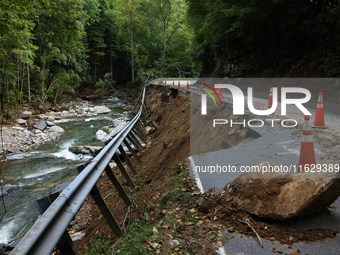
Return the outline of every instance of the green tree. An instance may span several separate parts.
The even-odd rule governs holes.
[[[85,71],[87,67],[85,48],[83,41],[85,35],[83,23],[85,22],[86,16],[83,10],[84,1],[80,0],[76,0],[70,1],[66,0],[56,1],[50,1],[50,8],[43,10],[40,14],[39,21],[36,26],[34,32],[36,43],[39,47],[37,57],[37,61],[40,71],[39,76],[41,87],[41,101],[44,102],[46,98],[54,97],[54,102],[57,103],[57,96],[65,92],[72,93],[80,84],[81,76]]]
[[[239,1],[232,0],[224,1],[210,0],[206,1],[198,0],[189,0],[189,8],[188,13],[191,26],[195,30],[196,53],[196,59],[200,62],[207,73],[222,76],[239,76],[248,73],[259,73],[267,67],[278,71],[274,75],[281,75],[278,70],[289,73],[293,65],[298,65],[304,59],[311,59],[320,63],[320,68],[326,65],[325,76],[331,70],[335,71],[332,75],[340,72],[337,64],[339,59],[334,52],[339,52],[339,30],[340,26],[338,17],[340,8],[338,0],[333,2],[298,0],[300,1],[280,0],[274,1],[270,0],[258,1],[243,0]]]
[[[19,102],[22,95],[24,77],[27,73],[28,98],[30,101],[30,88],[29,67],[33,65],[34,52],[37,47],[32,44],[32,40],[33,36],[31,32],[34,26],[35,14],[33,10],[36,3],[34,1],[33,3],[25,1],[13,1],[4,0],[0,2],[0,96],[2,104],[2,110],[4,110],[3,102],[7,100],[8,108],[9,109],[11,103],[15,104]],[[25,71],[27,66],[27,72]],[[19,81],[21,78],[21,84]]]

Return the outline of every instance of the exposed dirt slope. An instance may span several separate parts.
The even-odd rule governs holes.
[[[158,179],[163,176],[165,171],[167,171],[173,166],[176,161],[181,161],[189,156],[190,142],[190,102],[189,97],[185,91],[178,90],[174,88],[169,88],[161,86],[150,86],[147,91],[146,101],[148,105],[149,116],[150,125],[154,127],[153,131],[150,134],[150,145],[143,153],[141,157],[143,162],[143,166],[149,172],[153,179]]]

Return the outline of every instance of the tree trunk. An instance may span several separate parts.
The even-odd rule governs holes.
[[[133,46],[134,41],[133,40],[133,35],[134,37],[133,33],[132,20],[133,19],[132,14],[132,10],[130,13],[131,22],[130,22],[131,38],[131,57],[132,73],[132,85],[134,85],[134,61]]]
[[[42,69],[40,73],[41,79],[41,98],[43,102],[45,97],[44,89],[45,73],[45,61],[44,61]]]
[[[57,105],[57,101],[58,93],[60,85],[60,64],[59,62],[58,76],[58,85],[54,101],[55,105]]]
[[[20,63],[18,57],[17,60],[17,71],[18,69],[17,76],[17,90],[19,93],[20,89]]]
[[[96,58],[95,56],[94,67],[94,82],[97,82],[97,75],[96,74],[97,70],[96,65],[97,67]]]
[[[20,92],[22,95],[24,83],[24,75],[25,69],[24,71],[25,65],[25,63],[23,63],[21,64],[22,68],[21,83]]]
[[[113,80],[113,68],[112,57],[111,53],[112,55],[112,43],[110,46],[111,55],[110,53],[110,68],[111,76],[111,80]]]
[[[29,68],[29,63],[27,63],[27,73],[28,85],[27,83],[28,87],[28,94],[29,104],[31,102],[30,89],[30,83]]]

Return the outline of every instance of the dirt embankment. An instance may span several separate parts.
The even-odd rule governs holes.
[[[181,161],[189,156],[190,142],[190,102],[189,97],[185,91],[178,90],[174,88],[170,88],[159,86],[150,86],[147,91],[146,101],[147,103],[150,115],[149,119],[150,123],[154,128],[149,137],[151,142],[149,147],[145,150],[141,156],[143,163],[143,167],[147,169],[153,179],[158,179],[163,176],[165,171],[170,170],[176,161]]]

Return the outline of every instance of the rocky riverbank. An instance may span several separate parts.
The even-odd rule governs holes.
[[[60,104],[58,108],[62,111],[58,111],[51,109],[44,113],[39,113],[39,111],[31,111],[27,108],[24,107],[22,112],[20,118],[16,120],[16,124],[13,126],[2,127],[2,145],[0,149],[0,154],[17,153],[26,152],[37,148],[39,145],[51,142],[57,139],[65,132],[63,128],[59,127],[58,123],[69,121],[69,119],[78,119],[95,117],[99,115],[108,113],[111,111],[106,105],[95,105],[91,102],[79,99],[66,103]],[[123,125],[118,121],[108,118],[111,124],[103,129],[112,131],[117,125],[121,127]],[[103,100],[103,104],[110,103],[118,103],[119,99],[115,97],[114,97]],[[120,119],[125,125],[129,117],[127,111]],[[126,107],[126,102],[120,103],[123,108]],[[104,138],[98,140],[104,141]]]

